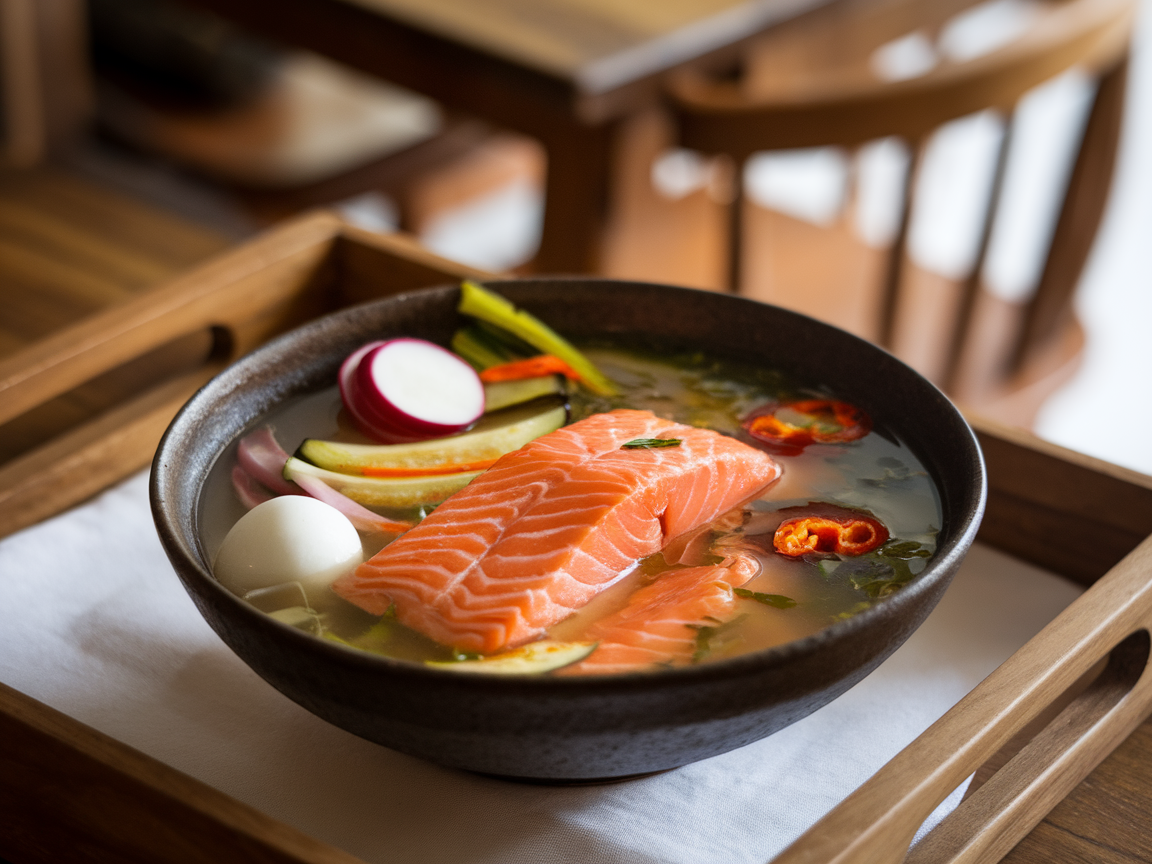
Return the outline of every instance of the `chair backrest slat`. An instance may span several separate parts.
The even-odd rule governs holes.
[[[1026,309],[1019,341],[1013,356],[1013,371],[1018,370],[1033,351],[1053,337],[1070,311],[1072,298],[1104,212],[1111,183],[1121,129],[1128,65],[1126,57],[1101,78],[1054,234],[1051,246],[1039,284]]]
[[[928,136],[947,122],[992,108],[1008,121],[1021,98],[1035,87],[1075,67],[1100,78],[1100,84],[1038,287],[1019,315],[1020,323],[1003,354],[1003,378],[1019,373],[1033,354],[1056,337],[1070,320],[1072,296],[1095,235],[1107,197],[1119,131],[1129,41],[1136,8],[1136,0],[1047,0],[1033,7],[1037,16],[1017,38],[970,60],[938,58],[928,72],[901,80],[887,80],[869,64],[874,50],[909,33],[922,32],[933,38],[956,14],[974,5],[972,0],[942,0],[937,4],[908,0],[840,0],[768,35],[757,48],[763,58],[745,63],[745,79],[711,79],[700,69],[684,69],[667,81],[667,93],[678,124],[680,145],[707,153],[725,154],[741,166],[755,152],[796,148],[834,146],[853,147],[891,135],[907,140],[913,153],[912,173]],[[1003,136],[989,214],[980,233],[974,269],[961,282],[955,328],[939,337],[944,357],[939,379],[945,386],[956,381],[978,318],[974,311],[983,288],[981,279],[1009,144]],[[909,174],[902,220],[893,245],[882,302],[880,342],[892,345],[900,314],[913,176]]]

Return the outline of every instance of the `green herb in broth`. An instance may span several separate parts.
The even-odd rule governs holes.
[[[747,615],[741,615],[724,622],[714,618],[706,619],[715,623],[707,625],[685,625],[696,632],[695,649],[691,659],[691,663],[698,663],[728,645],[734,639],[740,638],[736,627],[746,619]]]
[[[872,488],[885,488],[919,477],[927,477],[926,472],[914,470],[897,458],[885,457],[877,460],[877,466],[884,470],[879,477],[861,477],[857,481],[860,485]]]
[[[887,596],[911,580],[922,571],[926,563],[923,559],[931,558],[932,552],[921,543],[914,541],[891,541],[868,555],[817,563],[817,567],[824,576],[845,579],[857,590],[874,599]]]
[[[782,595],[757,592],[742,588],[734,588],[735,595],[742,598],[754,600],[760,603],[779,609],[785,609],[797,606],[795,599]]]

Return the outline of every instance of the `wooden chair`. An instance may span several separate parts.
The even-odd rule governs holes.
[[[906,140],[912,151],[899,226],[890,248],[867,261],[859,243],[845,245],[842,224],[837,246],[814,261],[820,266],[851,245],[858,259],[845,261],[848,275],[841,277],[840,298],[846,305],[868,303],[876,319],[867,333],[945,387],[959,402],[1008,422],[1029,426],[1044,397],[1073,373],[1084,339],[1072,311],[1071,300],[1104,208],[1119,134],[1130,31],[1135,5],[1131,0],[1044,0],[1036,5],[1036,18],[1020,37],[974,59],[939,63],[924,74],[888,81],[876,73],[876,49],[915,32],[930,45],[947,21],[972,6],[971,0],[842,0],[777,29],[747,52],[738,71],[693,69],[667,82],[682,146],[730,158],[739,169],[759,151],[830,146],[852,148],[892,135]],[[943,124],[989,108],[1009,117],[1023,94],[1074,66],[1098,77],[1098,87],[1039,284],[1028,301],[1005,302],[983,288],[981,275],[995,214],[990,205],[970,276],[950,281],[923,272],[907,256],[908,227],[918,164],[929,136]],[[749,220],[766,221],[745,199],[743,183],[736,181],[730,213],[729,281],[731,290],[748,289],[742,274],[760,243],[771,243],[772,237],[754,235]],[[1011,136],[1003,135],[991,200],[996,202]],[[793,261],[794,268],[812,267],[811,259]]]

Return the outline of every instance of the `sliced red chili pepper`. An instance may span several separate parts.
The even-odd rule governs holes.
[[[843,443],[860,439],[872,430],[871,418],[862,410],[848,403],[834,400],[811,399],[784,403],[771,403],[758,410],[744,422],[743,426],[754,439],[774,446],[785,455],[795,455],[811,444]]]
[[[773,546],[777,552],[788,557],[799,557],[811,553],[838,554],[852,556],[859,556],[875,550],[889,539],[889,531],[882,523],[863,514],[840,518],[831,518],[823,516],[806,516],[785,520],[776,530],[773,541]]]

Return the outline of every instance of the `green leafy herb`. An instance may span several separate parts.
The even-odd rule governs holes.
[[[899,560],[884,560],[877,557],[867,556],[843,562],[837,571],[838,575],[846,577],[852,586],[869,597],[875,599],[891,594],[914,577],[906,562]]]
[[[838,569],[842,562],[839,558],[824,558],[815,563],[822,576],[829,577]]]
[[[914,471],[901,461],[893,457],[883,457],[877,460],[877,465],[884,470],[879,478],[861,478],[856,482],[860,485],[876,489],[886,488],[906,481],[914,477],[925,476],[925,471]]]
[[[640,438],[629,441],[622,445],[620,449],[648,449],[676,447],[682,443],[682,439],[670,438],[666,439],[656,438]]]
[[[890,541],[877,550],[877,554],[884,557],[905,559],[914,558],[930,558],[933,552],[917,541]]]
[[[852,586],[874,600],[887,596],[915,578],[924,568],[924,559],[930,558],[933,553],[931,549],[916,541],[894,539],[869,554],[857,557],[845,557],[828,559],[818,562],[817,566],[823,575],[830,576],[834,573],[838,578],[847,579]]]
[[[742,598],[754,600],[761,603],[775,608],[782,609],[790,608],[797,605],[795,600],[783,595],[772,594],[757,592],[742,588],[733,588],[735,595]]]
[[[704,620],[714,622],[710,625],[685,625],[696,632],[695,647],[691,662],[696,663],[703,659],[723,644],[726,639],[730,638],[733,628],[747,616],[741,615],[726,622],[722,622],[718,619],[708,616]]]

